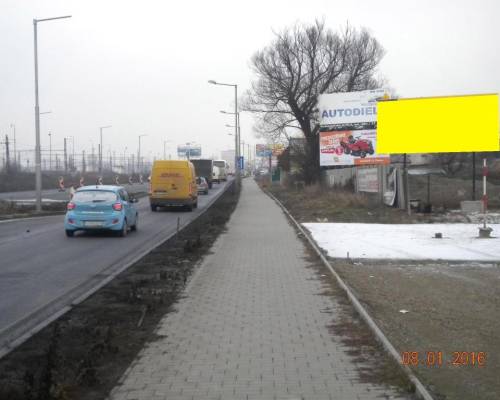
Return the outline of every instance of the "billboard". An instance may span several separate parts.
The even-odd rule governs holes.
[[[178,145],[177,149],[178,157],[181,158],[201,157],[201,147],[200,145],[188,144],[190,143],[183,145]]]
[[[320,132],[320,166],[342,165],[346,166],[361,165],[386,164],[390,162],[390,156],[375,154],[376,142],[376,130],[343,130],[341,131],[326,131]]]
[[[378,103],[378,117],[377,124],[378,148],[385,153],[391,154],[412,153],[463,152],[499,151],[498,93],[481,95],[457,96],[410,99],[403,99],[392,101],[385,101]]]
[[[320,166],[340,166],[390,164],[390,156],[376,153],[377,145],[377,102],[384,99],[388,99],[389,95],[387,89],[378,89],[365,91],[327,94],[320,95],[318,100],[320,116]]]
[[[268,157],[272,155],[272,150],[268,145],[264,144],[256,144],[256,156],[259,157]]]
[[[281,154],[284,150],[285,148],[283,144],[278,143],[276,144],[256,144],[256,156],[259,157],[264,157],[277,156]]]

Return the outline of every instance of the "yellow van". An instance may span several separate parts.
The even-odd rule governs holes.
[[[154,162],[152,167],[150,185],[149,195],[151,210],[156,211],[158,207],[177,206],[184,206],[191,210],[197,207],[198,194],[197,189],[195,169],[192,163],[186,160],[160,160]]]

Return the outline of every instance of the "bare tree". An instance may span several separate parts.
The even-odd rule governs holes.
[[[258,115],[256,127],[257,131],[275,141],[283,136],[287,138],[289,132],[297,129],[302,132],[307,142],[305,159],[303,167],[305,180],[309,183],[316,181],[319,176],[319,156],[317,102],[318,95],[323,93],[355,91],[378,87],[374,74],[384,52],[380,44],[364,29],[359,31],[348,26],[339,34],[325,27],[325,22],[317,20],[313,25],[298,24],[279,33],[271,44],[253,55],[250,65],[257,77],[244,99],[243,108]]]

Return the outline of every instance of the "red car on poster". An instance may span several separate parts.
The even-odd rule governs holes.
[[[374,149],[373,144],[370,140],[366,139],[362,139],[359,137],[354,138],[351,134],[347,139],[342,139],[339,144],[341,145],[345,154],[363,158],[365,158],[367,154],[372,155],[374,154]]]

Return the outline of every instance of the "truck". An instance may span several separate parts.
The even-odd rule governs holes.
[[[205,178],[208,184],[210,190],[212,187],[213,179],[212,175],[213,167],[213,160],[209,159],[191,159],[190,161],[192,162],[195,168],[196,174],[196,176]]]
[[[213,162],[214,166],[218,167],[221,169],[220,176],[220,180],[225,181],[227,181],[227,176],[230,172],[230,170],[228,162],[225,160],[219,159],[221,160],[216,160]]]

